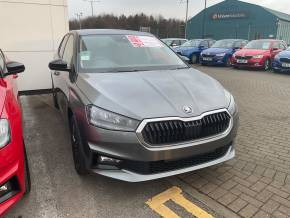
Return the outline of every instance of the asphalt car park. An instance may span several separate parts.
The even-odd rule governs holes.
[[[59,113],[53,106],[50,96],[21,96],[24,116],[24,134],[30,166],[32,185],[31,194],[18,204],[6,217],[138,217],[159,217],[158,213],[147,205],[148,200],[172,187],[172,180],[181,181],[178,185],[185,193],[187,199],[214,217],[233,217],[232,214],[243,217],[290,217],[290,120],[289,116],[290,106],[290,75],[252,70],[237,70],[230,68],[193,66],[220,81],[234,95],[239,106],[240,114],[240,127],[236,144],[236,158],[223,164],[176,177],[135,184],[117,181],[97,175],[91,175],[81,178],[74,172],[68,131]],[[176,208],[171,201],[166,205],[181,217],[193,217],[183,209]]]

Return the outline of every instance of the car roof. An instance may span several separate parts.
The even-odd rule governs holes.
[[[188,39],[182,38],[164,38],[161,40],[186,40]]]
[[[259,39],[255,40],[251,40],[254,41],[263,41],[276,42],[285,42],[283,40],[273,39]]]
[[[142,32],[129,30],[115,29],[84,29],[80,30],[74,30],[70,32],[72,33],[76,33],[76,34],[81,36],[86,35],[120,35],[132,35],[149,36],[154,36],[150,33]]]
[[[239,41],[248,41],[244,39],[222,39],[217,41],[226,40]]]

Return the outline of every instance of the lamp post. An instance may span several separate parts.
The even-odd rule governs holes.
[[[81,17],[82,19],[83,13],[82,12],[74,14],[76,15],[79,21],[79,28],[82,29],[82,22]]]
[[[186,0],[186,12],[185,27],[185,38],[187,38],[187,33],[188,19],[188,14],[189,4],[189,0]]]
[[[189,0],[180,0],[180,4],[185,3],[186,3],[186,10],[185,21],[184,30],[185,32],[184,37],[187,38],[187,30],[188,16],[189,4]]]
[[[90,16],[94,16],[94,3],[97,3],[101,1],[98,0],[84,0],[82,1],[89,2],[91,6],[91,13],[92,15]]]
[[[207,0],[204,0],[204,9],[203,14],[202,29],[202,38],[205,38],[205,26],[206,14],[207,4]]]

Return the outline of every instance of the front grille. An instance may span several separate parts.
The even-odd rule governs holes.
[[[253,56],[236,56],[236,59],[247,60],[252,59]]]
[[[197,155],[184,159],[168,161],[145,162],[135,161],[123,161],[120,167],[124,169],[145,175],[150,174],[154,174],[163,172],[167,172],[186,168],[202,164],[211,161],[215,160],[224,156],[230,147],[232,143],[226,146],[225,146],[204,154]]]
[[[172,144],[179,143],[201,139],[217,135],[224,132],[229,126],[230,120],[230,115],[226,112],[220,112],[218,113],[212,114],[204,116],[202,119],[198,120],[190,121],[186,122],[179,120],[160,121],[154,122],[150,122],[146,124],[142,131],[142,135],[145,142],[153,146],[156,146],[166,144]]]
[[[280,58],[280,61],[286,63],[290,63],[290,59],[286,58]]]
[[[203,54],[202,57],[207,57],[211,58],[215,57],[215,55],[209,54]]]

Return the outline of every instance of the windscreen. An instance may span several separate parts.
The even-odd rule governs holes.
[[[188,41],[182,44],[181,47],[198,47],[200,45],[201,41],[202,40],[192,40]]]
[[[158,70],[189,68],[174,52],[155,37],[148,36],[126,35],[89,35],[80,37],[80,50],[78,56],[79,67],[81,72],[97,73],[100,72],[120,72],[135,71]]]
[[[266,50],[270,49],[271,45],[271,42],[269,41],[253,41],[249,42],[244,48],[249,49]]]
[[[220,40],[216,42],[212,45],[212,48],[233,48],[235,44],[236,41],[234,40]]]

